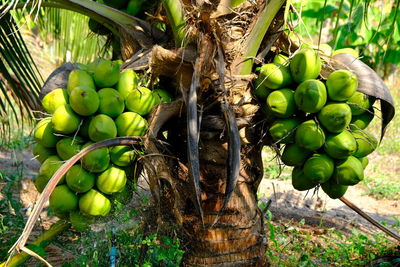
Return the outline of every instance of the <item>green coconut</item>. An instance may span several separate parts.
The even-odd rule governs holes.
[[[157,103],[156,102],[157,100],[149,89],[143,87],[139,87],[139,88],[133,90],[127,97],[125,102],[126,108],[130,111],[136,112],[137,113],[142,116],[148,114],[153,108]]]
[[[113,138],[117,136],[117,129],[113,119],[108,116],[103,114],[99,114],[99,115],[94,116],[91,121],[89,127],[89,136],[92,141],[96,142],[101,141],[107,139]]]
[[[115,63],[119,65],[120,68],[123,64],[124,62],[124,61],[120,59],[116,59],[118,60],[114,60]]]
[[[325,134],[322,128],[313,120],[309,120],[300,124],[297,129],[295,135],[295,140],[296,144],[304,149],[310,150],[311,151],[316,150],[320,148],[324,145],[325,141]]]
[[[159,104],[171,102],[173,99],[172,95],[167,91],[162,89],[157,89],[153,91],[153,94],[156,100],[155,99],[156,104]]]
[[[81,160],[82,165],[87,171],[92,172],[99,173],[97,172],[102,172],[108,168],[110,161],[109,149],[106,147],[104,148],[97,149],[85,155]],[[82,149],[86,148],[87,147],[92,144],[93,144],[93,142],[89,142],[84,145],[83,145]]]
[[[334,171],[335,163],[334,165],[334,160],[327,155],[325,154],[313,154],[310,158],[306,160],[303,167],[304,175],[310,180],[316,183],[323,183],[329,180],[331,177]]]
[[[142,9],[142,7],[143,3],[147,0],[130,0],[127,7],[127,13],[133,16],[137,16]]]
[[[296,83],[301,83],[307,80],[311,79],[315,79],[318,77],[321,70],[321,60],[319,56],[318,52],[311,48],[305,47],[299,50],[293,57],[290,63],[289,67],[293,78]]]
[[[89,229],[91,224],[94,222],[94,218],[90,216],[88,216],[76,210],[69,213],[69,220],[71,223],[72,227],[76,230],[80,232],[85,231]]]
[[[49,178],[43,175],[38,175],[34,180],[34,184],[36,189],[40,194],[43,191],[49,180]]]
[[[79,129],[79,135],[83,137],[88,139],[89,137],[89,126],[91,121],[93,117],[92,116],[88,117],[84,117],[81,125]]]
[[[357,130],[361,129],[362,130],[368,127],[370,123],[373,120],[374,116],[374,110],[373,108],[359,115],[353,116],[352,117],[350,124],[350,129],[353,130]]]
[[[281,89],[271,92],[268,96],[266,102],[269,109],[276,117],[283,118],[288,118],[294,115],[294,114],[296,110],[296,105],[294,99],[294,91],[290,89]]]
[[[344,53],[349,54],[354,57],[357,58],[359,57],[359,52],[357,50],[350,48],[341,48],[343,49],[338,49],[334,51],[333,50],[332,56],[334,56],[338,54],[342,54]]]
[[[342,132],[345,128],[349,126],[352,116],[350,107],[345,103],[329,103],[325,106],[324,106],[318,114],[318,120],[329,132],[334,133],[338,133]]]
[[[96,85],[101,88],[111,87],[115,85],[119,80],[120,76],[119,64],[113,61],[108,60],[99,61],[95,68],[93,77]]]
[[[118,166],[124,167],[129,165],[136,157],[135,151],[130,147],[128,146],[116,146],[110,149],[110,156],[112,163]]]
[[[69,189],[67,185],[60,185],[56,187],[55,188],[49,198],[49,203],[50,207],[56,211],[61,212],[69,212],[74,210],[77,209],[78,205],[78,196],[70,189]]]
[[[121,191],[126,184],[127,180],[126,174],[124,170],[124,169],[121,168],[116,166],[110,166],[110,167],[98,176],[96,181],[96,185],[98,189],[102,192],[106,194],[110,194],[115,193]]]
[[[93,114],[98,110],[99,106],[99,96],[95,90],[91,88],[87,87],[79,86],[73,89],[70,94],[70,100],[69,98],[71,108],[78,114],[84,116],[88,116]]]
[[[369,110],[372,105],[369,96],[361,92],[357,91],[347,100],[347,104],[350,106],[351,110],[353,116],[359,115]]]
[[[295,91],[295,102],[298,108],[303,111],[307,113],[314,113],[319,111],[326,104],[327,98],[327,92],[325,86],[322,82],[318,80],[311,79],[303,82],[299,85]]]
[[[306,150],[302,148],[295,144],[287,144],[281,156],[281,159],[284,164],[288,166],[298,166],[302,165],[311,153],[311,151]]]
[[[93,88],[91,89],[96,89],[96,87],[92,77],[89,73],[83,70],[75,69],[70,72],[68,79],[67,86],[67,90],[68,94],[72,94],[71,93],[74,88],[79,86]]]
[[[270,124],[276,120],[276,117],[274,116],[273,115],[269,109],[266,103],[260,103],[260,107],[262,114],[264,117],[264,122],[268,124]]]
[[[296,130],[296,129],[301,123],[300,119],[294,118],[291,118],[287,119],[281,119],[274,121],[269,129],[269,132],[273,140],[273,141],[285,144],[289,143],[294,142],[294,134]]]
[[[363,169],[364,171],[364,169],[361,162],[357,158],[353,156],[349,156],[349,157],[345,159],[339,160],[336,163],[335,170],[333,175],[333,179],[339,184],[344,185],[354,185],[360,182],[364,177]]]
[[[139,80],[139,78],[137,74],[132,70],[127,70],[123,72],[122,72],[120,76],[120,78],[116,86],[116,88],[120,94],[125,100],[127,97],[133,90],[138,88]]]
[[[333,178],[322,184],[321,185],[322,190],[331,198],[333,199],[337,199],[341,197],[346,193],[348,186],[337,184]]]
[[[39,170],[39,176],[42,176],[42,179],[46,178],[47,179],[46,184],[56,172],[64,163],[58,156],[54,155],[50,156],[44,161]],[[59,184],[63,184],[65,181],[65,176],[63,176],[58,183]]]
[[[363,167],[364,171],[365,169],[369,163],[369,159],[366,157],[361,157],[363,158],[358,158],[358,159],[361,163]]]
[[[112,118],[116,117],[122,113],[124,111],[125,107],[124,99],[123,98],[117,90],[110,88],[104,88],[100,90],[99,89],[98,94],[100,102],[99,109],[99,113],[104,114]]]
[[[34,137],[37,143],[38,143],[47,148],[51,148],[56,146],[56,144],[60,138],[60,137],[55,135],[55,133],[53,129],[52,119],[53,118],[49,117],[41,120],[36,126],[34,130]]]
[[[78,69],[83,70],[87,72],[88,70],[88,66],[87,64],[77,63],[79,62],[74,62],[73,65],[78,68]]]
[[[52,148],[48,148],[44,146],[39,143],[36,143],[33,147],[32,153],[39,162],[42,163],[50,156],[56,154],[56,151]]]
[[[106,27],[102,24],[96,21],[95,19],[89,18],[88,25],[89,29],[94,33],[100,35],[107,35],[111,33],[111,31]]]
[[[319,46],[319,50],[323,52],[322,53],[328,56],[330,56],[331,55],[333,50],[332,51],[332,47],[328,44],[324,43],[325,44],[320,44]]]
[[[143,136],[146,131],[148,127],[148,124],[146,120],[138,114],[134,112],[125,112],[120,115],[119,115],[115,121],[118,136]]]
[[[102,58],[96,58],[95,60],[87,65],[87,72],[91,74],[92,75],[94,75],[95,70],[97,65],[101,62],[106,61],[106,59]]]
[[[279,65],[282,65],[286,67],[289,65],[289,58],[286,56],[282,54],[278,54],[273,58],[273,62],[271,62]]]
[[[254,96],[260,100],[260,101],[265,102],[268,96],[272,91],[273,90],[269,88],[262,84],[262,80],[259,78],[255,81],[254,86],[252,92]]]
[[[91,173],[88,172],[79,165],[73,165],[66,174],[66,182],[69,188],[78,193],[81,193],[86,192],[92,188],[94,186],[95,182],[95,175]]]
[[[326,137],[326,141],[324,147],[325,152],[331,157],[337,159],[344,159],[351,155],[355,152],[357,148],[357,144],[354,137],[353,136],[349,131],[345,130],[339,133],[329,135]]]
[[[273,63],[269,63],[271,64],[266,64],[261,66],[260,71],[259,78],[262,83],[262,85],[266,86],[267,88],[276,89],[283,88],[291,84],[292,82],[292,78],[287,68],[281,65]]]
[[[59,88],[50,92],[43,97],[42,101],[42,105],[43,107],[48,113],[53,114],[58,107],[65,104],[68,104],[69,102],[68,92],[65,89]]]
[[[361,158],[366,156],[373,152],[376,148],[378,144],[378,142],[376,138],[371,134],[365,131],[361,130],[356,130],[352,132],[357,144],[357,149],[354,153],[353,156],[358,157],[356,158]]]
[[[353,72],[346,70],[336,70],[329,75],[326,83],[328,95],[329,98],[334,101],[345,101],[349,99],[356,91],[358,87],[358,81],[357,77]]]
[[[293,168],[292,173],[292,184],[293,186],[296,190],[301,191],[309,190],[313,188],[319,184],[312,180],[311,180],[305,175],[302,167],[296,166],[298,167]]]
[[[81,150],[81,146],[83,145],[83,139],[77,136],[75,138],[71,137],[66,137],[57,142],[56,147],[57,153],[59,157],[63,160],[67,160],[74,156],[75,155]]]
[[[79,200],[79,207],[80,211],[84,214],[95,216],[105,216],[110,212],[111,208],[111,204],[110,200],[101,193],[94,189],[92,189],[82,195]]]
[[[81,120],[79,116],[72,110],[70,106],[66,104],[57,108],[53,115],[52,119],[51,119],[53,130],[58,133],[67,134],[71,134],[77,131],[81,122]]]

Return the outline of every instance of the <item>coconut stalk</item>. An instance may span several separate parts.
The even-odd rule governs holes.
[[[260,15],[258,17],[252,30],[243,45],[243,49],[242,54],[236,61],[233,66],[238,69],[237,73],[241,75],[247,75],[251,74],[254,60],[262,42],[272,21],[275,17],[279,10],[285,2],[285,0],[272,0],[267,4],[266,4]]]
[[[174,37],[175,43],[177,47],[181,47],[184,45],[184,41],[186,33],[185,28],[185,20],[183,8],[181,4],[180,0],[164,0],[163,3],[163,7],[167,15],[170,26],[171,26]]]
[[[61,220],[52,225],[52,226],[41,235],[34,241],[30,244],[35,245],[42,246],[43,248],[47,246],[50,242],[49,241],[53,240],[55,237],[64,231],[70,228],[71,224],[67,221]],[[9,260],[0,264],[0,267],[13,267],[21,265],[23,263],[28,260],[31,255],[25,252],[20,252],[10,258],[9,259]]]

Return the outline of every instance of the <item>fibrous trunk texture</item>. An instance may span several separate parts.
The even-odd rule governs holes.
[[[223,202],[222,192],[224,192],[226,176],[226,147],[218,141],[203,142],[201,147],[202,179],[203,190],[202,201],[204,212],[204,226],[197,214],[193,214],[194,209],[188,209],[183,215],[183,226],[187,251],[184,266],[266,266],[265,256],[266,244],[261,213],[257,206],[256,193],[260,170],[256,168],[244,168],[245,164],[259,166],[259,151],[250,151],[250,155],[243,154],[243,163],[238,182],[232,197],[227,207],[216,223],[213,225]]]

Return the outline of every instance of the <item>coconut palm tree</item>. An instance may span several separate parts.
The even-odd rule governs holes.
[[[159,221],[173,220],[180,226],[186,251],[183,266],[267,266],[265,253],[267,246],[263,223],[263,214],[257,205],[257,190],[263,176],[261,148],[270,142],[265,132],[265,117],[260,109],[260,104],[251,95],[254,64],[270,58],[272,46],[277,53],[282,50],[291,53],[297,48],[282,30],[290,8],[285,0],[223,0],[219,1],[197,0],[160,0],[162,11],[152,14],[153,22],[162,22],[167,24],[166,30],[162,31],[147,21],[127,15],[111,7],[87,0],[64,0],[28,1],[24,4],[14,0],[3,6],[2,12],[6,13],[13,8],[32,8],[36,4],[75,11],[91,17],[108,28],[121,44],[120,52],[126,69],[150,71],[152,82],[157,80],[165,88],[172,88],[176,98],[173,102],[160,105],[151,114],[148,133],[142,140],[145,152],[148,156],[142,163],[146,171]],[[116,141],[108,141],[101,146],[125,143],[139,143],[138,139],[121,139]],[[37,85],[36,90],[26,92],[29,96],[38,95]],[[14,92],[21,92],[25,90],[12,87]],[[15,248],[21,248],[22,240]]]

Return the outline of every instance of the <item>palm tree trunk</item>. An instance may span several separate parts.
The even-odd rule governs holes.
[[[239,177],[232,198],[224,211],[215,223],[216,219],[224,201],[225,184],[227,180],[227,164],[228,152],[223,130],[215,131],[220,117],[212,115],[203,118],[201,137],[199,142],[200,146],[201,182],[202,193],[201,202],[204,213],[204,225],[195,209],[193,202],[190,197],[190,193],[181,191],[172,199],[173,194],[167,190],[162,190],[160,202],[164,204],[163,211],[172,211],[178,206],[179,213],[178,220],[182,226],[183,234],[182,240],[186,253],[184,259],[183,266],[267,266],[265,252],[267,247],[262,218],[262,213],[257,205],[257,189],[263,174],[261,151],[262,145],[242,144],[241,152],[241,164]],[[173,153],[180,159],[186,159],[186,132],[185,121],[175,121],[169,124],[169,128],[174,130],[169,132],[168,141],[172,148],[176,148]],[[188,179],[185,168],[175,171],[176,179],[182,183],[184,189]],[[205,128],[214,125],[214,131]]]
[[[203,178],[202,182],[203,188],[202,204],[204,211],[204,226],[197,216],[193,216],[193,210],[188,210],[184,217],[183,227],[185,231],[187,252],[183,266],[266,266],[265,252],[266,246],[261,212],[257,206],[256,191],[260,170],[243,168],[243,164],[257,165],[258,157],[244,156],[242,163],[242,167],[235,191],[225,211],[213,227],[214,222],[223,202],[224,181],[226,181],[226,165],[214,161],[226,153],[223,144],[216,142],[204,142],[202,148],[206,152],[202,154]],[[260,155],[258,148],[257,151],[252,151],[250,155]]]

